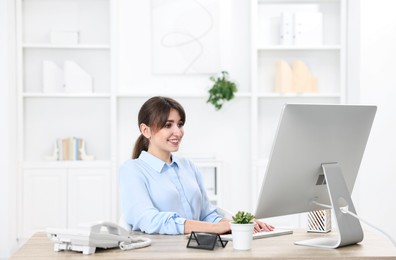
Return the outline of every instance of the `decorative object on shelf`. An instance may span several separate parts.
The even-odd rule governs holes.
[[[79,42],[79,31],[51,31],[50,34],[50,43],[53,44],[72,44],[70,45],[78,44]]]
[[[294,37],[293,37],[295,45],[319,45],[323,44],[323,14],[320,12],[297,12],[293,14],[294,32]]]
[[[277,62],[276,63],[276,67],[275,72],[276,70],[275,77],[275,92],[280,93],[288,93],[293,92],[293,75],[292,70],[290,66],[286,61],[282,60],[281,60]]]
[[[297,60],[292,63],[293,79],[293,91],[297,93],[316,92],[317,92],[317,80],[311,73],[309,69],[303,61]]]
[[[293,31],[293,13],[289,12],[282,12],[281,15],[281,20],[280,27],[281,25],[280,32],[280,44],[283,45],[293,45],[294,32]]]
[[[64,76],[62,68],[57,65],[54,61],[46,60],[45,61],[44,59],[42,68],[43,74],[43,92],[46,93],[55,93],[64,92]]]
[[[82,68],[76,62],[67,60],[68,61],[64,61],[63,69],[57,65],[54,61],[45,60],[43,63],[43,92],[48,93],[60,93],[64,92],[71,93],[92,93],[93,89],[93,80],[91,76]]]
[[[233,221],[232,223],[231,221],[232,238],[233,242],[233,248],[237,250],[247,250],[251,249],[251,245],[253,238],[252,233],[253,235],[254,224],[253,220],[254,216],[248,212],[240,211],[239,211],[232,217]]]
[[[58,160],[59,156],[59,150],[57,146],[57,142],[55,142],[54,147],[54,149],[52,155],[48,156],[45,157],[45,160],[50,161],[54,161]]]
[[[73,61],[66,61],[65,60],[64,65],[65,90],[65,91],[69,93],[91,93],[92,91],[93,82],[92,77],[75,62]]]
[[[236,83],[230,80],[229,79],[229,75],[227,71],[222,71],[220,76],[214,77],[216,76],[211,76],[210,79],[214,84],[208,92],[209,93],[209,97],[207,101],[207,103],[211,103],[215,108],[216,110],[220,110],[225,102],[225,101],[229,101],[234,98],[235,94],[238,91]]]
[[[82,142],[80,149],[79,147],[79,150],[81,158],[81,160],[94,160],[94,156],[92,155],[87,155],[86,153],[85,146],[85,142],[83,139]]]
[[[45,157],[45,160],[72,160],[72,161],[79,160],[94,160],[94,155],[87,155],[85,148],[85,142],[82,138],[72,137],[68,137],[66,138],[58,138],[55,143],[54,148],[53,154]]]
[[[323,209],[325,210],[320,210],[312,211],[308,213],[308,232],[315,232],[326,233],[331,231],[331,210],[329,209]]]
[[[307,11],[291,12],[282,12],[280,16],[280,27],[279,29],[280,33],[280,37],[279,41],[281,45],[296,45],[300,46],[307,45],[319,45],[323,44],[323,15],[321,12],[314,10],[320,8],[316,5],[307,5]]]
[[[316,78],[311,73],[309,69],[305,64],[305,63],[299,60],[293,62],[291,67],[285,60],[281,60],[276,63],[275,76],[275,85],[274,89],[276,93],[316,93],[318,90],[318,83]]]

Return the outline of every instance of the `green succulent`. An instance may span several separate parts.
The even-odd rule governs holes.
[[[211,103],[215,108],[216,110],[220,110],[225,102],[230,100],[234,98],[234,95],[237,90],[237,84],[229,80],[229,75],[227,71],[222,71],[221,73],[222,75],[217,77],[213,76],[210,77],[210,80],[214,83],[212,87],[208,92],[209,92],[209,97],[207,101],[207,103]]]
[[[254,216],[248,212],[240,211],[238,211],[232,218],[235,223],[240,224],[246,224],[251,223],[254,218]]]

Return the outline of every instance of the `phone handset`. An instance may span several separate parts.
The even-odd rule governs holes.
[[[128,237],[129,233],[128,231],[114,223],[112,222],[104,221],[102,222],[98,222],[98,223],[91,226],[90,228],[90,232],[99,233],[106,233],[114,235],[123,236]]]

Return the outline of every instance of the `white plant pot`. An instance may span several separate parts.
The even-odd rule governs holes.
[[[250,250],[253,238],[252,233],[253,235],[254,223],[248,224],[241,224],[231,223],[232,237],[233,248],[237,250]]]

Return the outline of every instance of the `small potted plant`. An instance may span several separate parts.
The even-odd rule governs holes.
[[[225,102],[230,100],[234,98],[237,87],[236,83],[230,80],[229,79],[229,75],[227,71],[221,71],[222,75],[217,77],[213,76],[210,77],[210,79],[213,83],[213,85],[209,91],[209,97],[207,101],[207,103],[211,103],[215,108],[216,110],[220,110]]]
[[[242,211],[238,211],[232,218],[231,227],[233,244],[233,248],[239,250],[247,250],[251,249],[251,245],[253,237],[254,221],[253,223],[254,216],[251,214],[247,212]]]

